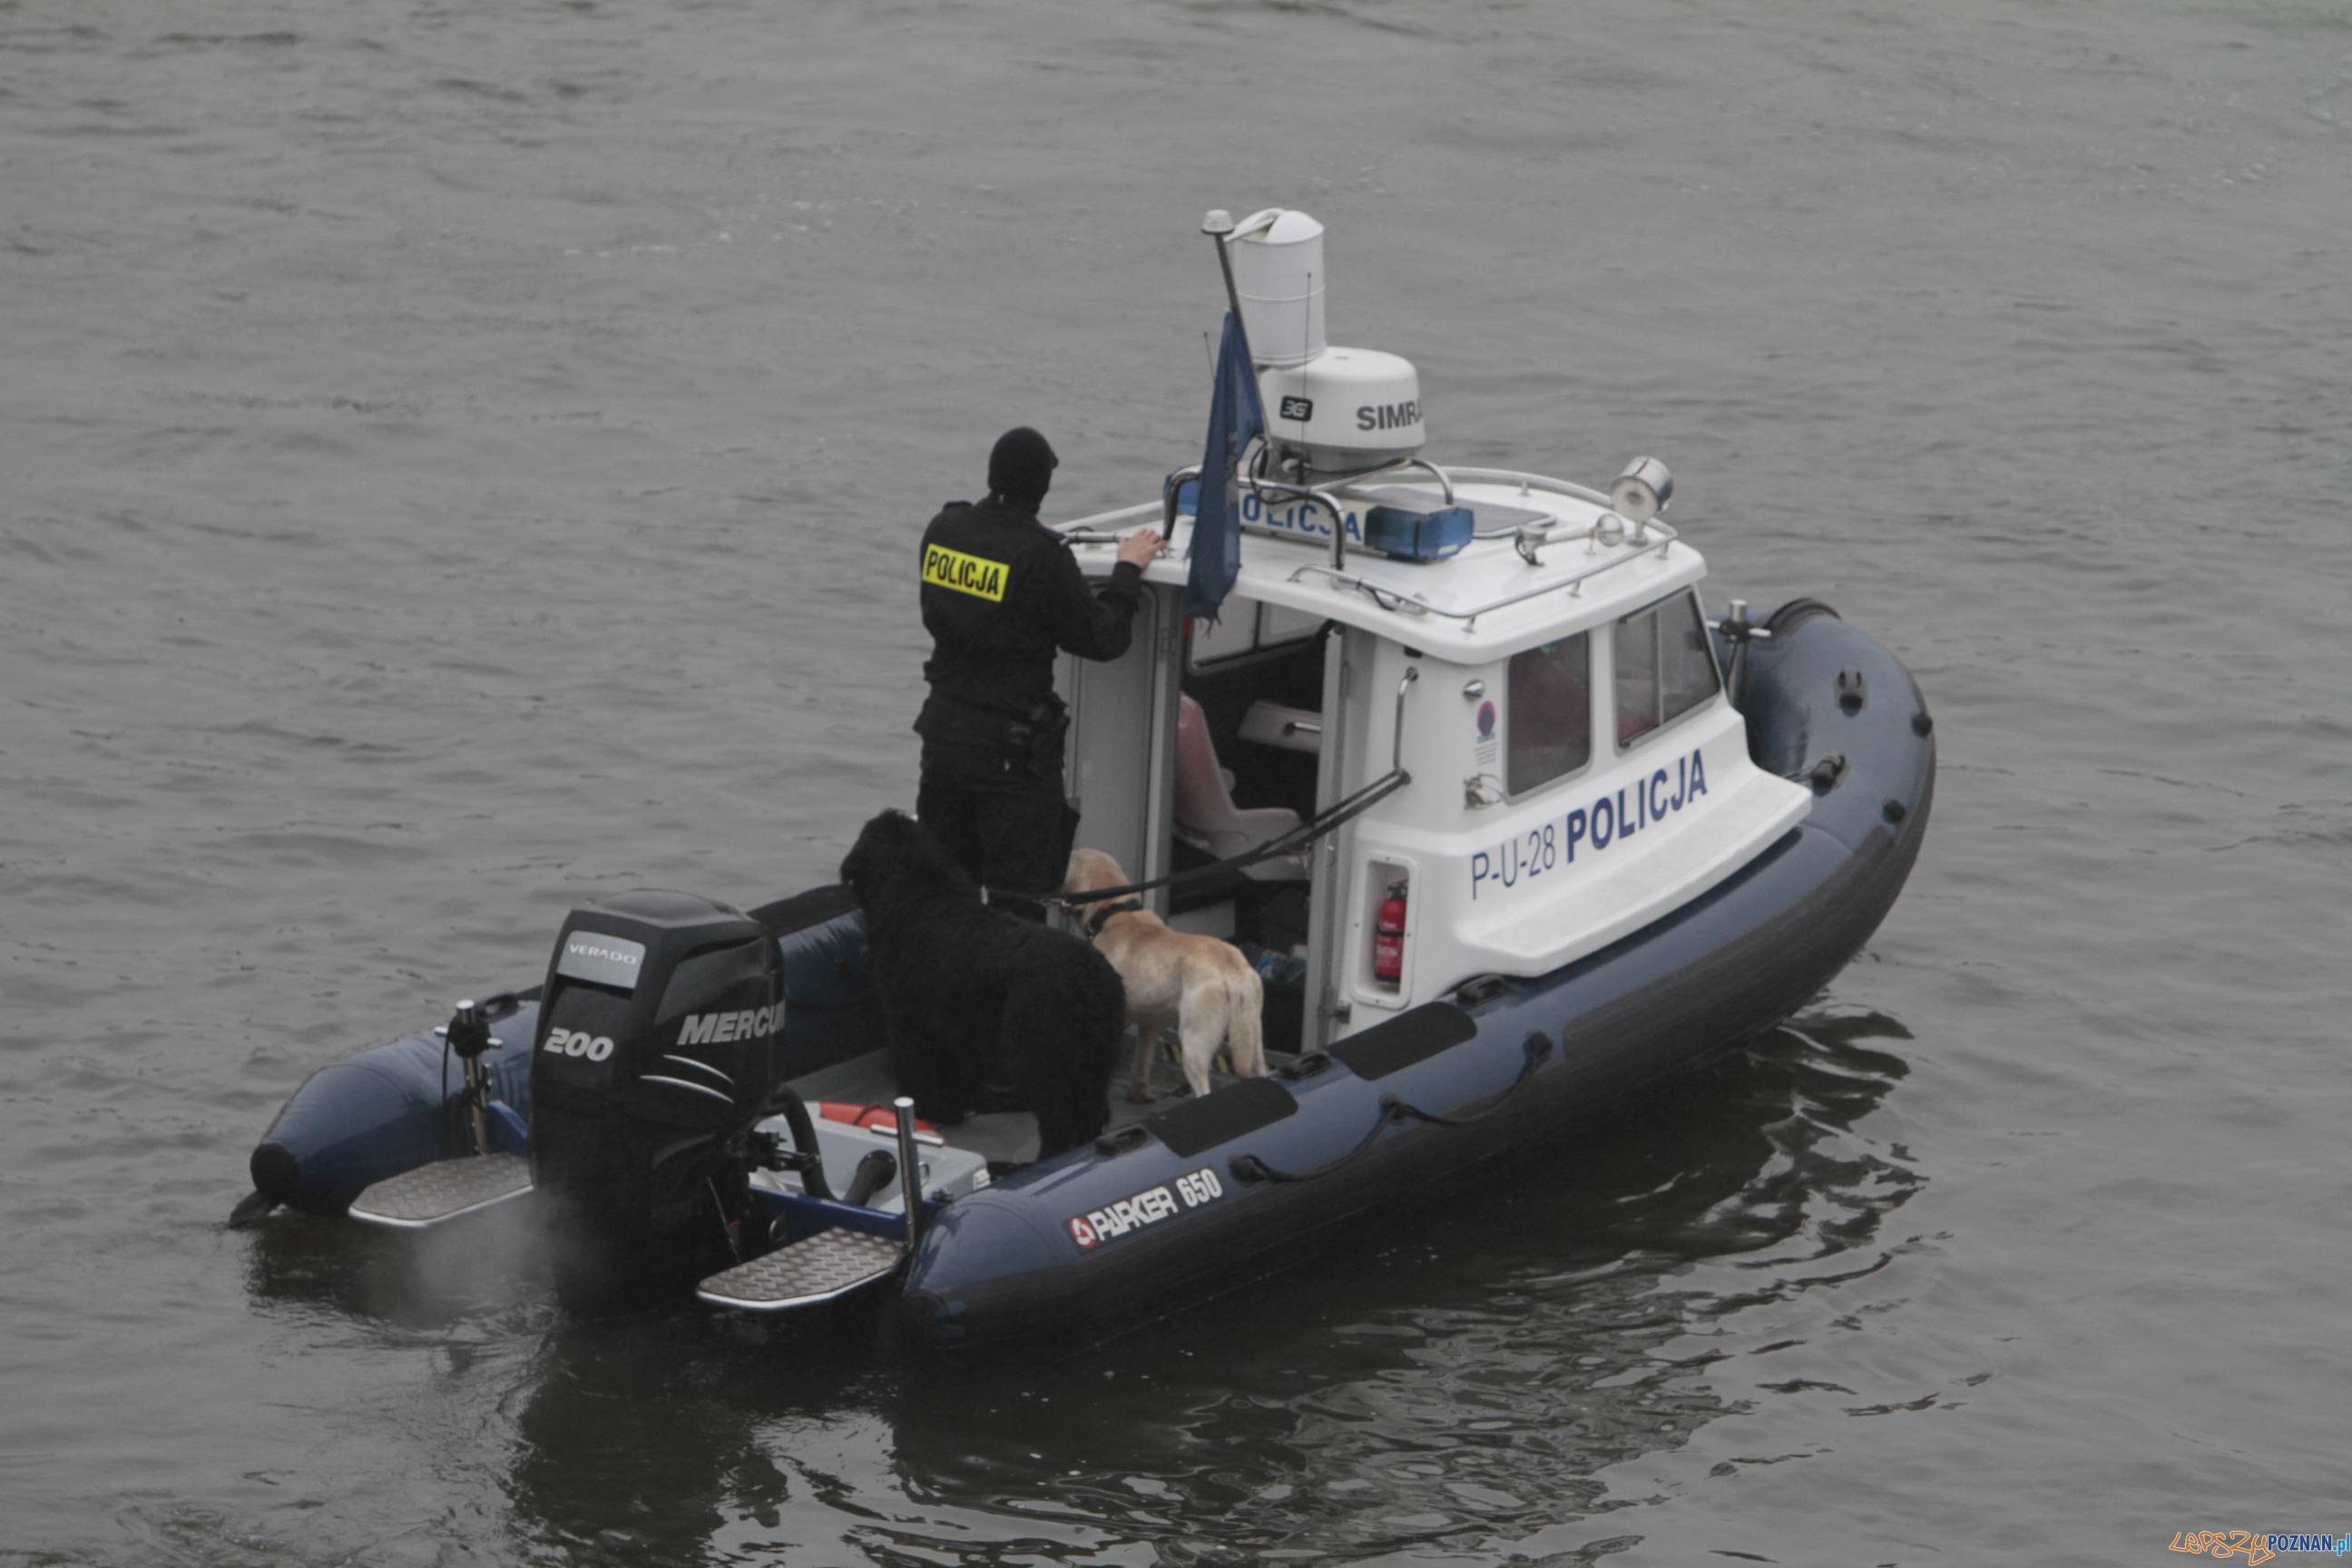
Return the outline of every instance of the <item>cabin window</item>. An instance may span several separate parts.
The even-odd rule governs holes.
[[[1713,698],[1721,688],[1711,643],[1695,595],[1685,592],[1618,622],[1613,629],[1614,691],[1618,743],[1621,749]]]
[[[1222,605],[1220,616],[1213,621],[1205,617],[1188,618],[1190,664],[1195,668],[1255,651],[1256,628],[1261,605],[1233,595]]]
[[[1514,798],[1586,765],[1591,757],[1590,644],[1587,634],[1581,633],[1512,656],[1507,673],[1507,751],[1506,765],[1506,793]]]
[[[1213,622],[1204,617],[1189,620],[1189,667],[1197,669],[1228,659],[1303,643],[1319,630],[1324,621],[1318,615],[1257,602],[1235,595],[1225,600],[1219,618]]]

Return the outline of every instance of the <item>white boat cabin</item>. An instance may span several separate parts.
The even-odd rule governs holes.
[[[1237,578],[1214,623],[1182,616],[1197,480],[1172,474],[1160,501],[1063,525],[1089,576],[1108,577],[1119,530],[1158,522],[1171,546],[1150,568],[1130,651],[1108,665],[1064,658],[1058,686],[1071,705],[1066,792],[1082,815],[1078,843],[1108,851],[1139,881],[1246,852],[1400,771],[1410,780],[1298,855],[1150,896],[1171,923],[1306,958],[1301,1048],[1318,1048],[1483,974],[1537,977],[1632,933],[1722,881],[1790,829],[1807,812],[1811,792],[1751,764],[1742,718],[1727,699],[1696,592],[1704,561],[1656,516],[1673,492],[1664,466],[1640,458],[1604,493],[1534,475],[1426,464],[1418,372],[1396,355],[1327,343],[1322,226],[1305,213],[1270,208],[1235,224],[1221,210],[1207,216],[1234,315],[1219,382],[1252,377],[1268,426],[1235,464],[1242,542]]]
[[[1328,506],[1253,493],[1244,502],[1241,571],[1214,624],[1181,617],[1192,516],[1177,513],[1169,553],[1151,566],[1129,653],[1109,665],[1065,658],[1058,679],[1072,707],[1067,793],[1083,816],[1077,842],[1109,851],[1139,881],[1246,851],[1400,768],[1411,781],[1296,858],[1266,862],[1214,884],[1154,891],[1150,905],[1180,928],[1245,939],[1307,960],[1303,1047],[1322,1047],[1483,973],[1538,976],[1629,934],[1716,885],[1783,835],[1807,812],[1810,791],[1752,765],[1742,718],[1727,700],[1697,595],[1704,561],[1663,523],[1629,524],[1601,494],[1536,476],[1457,468],[1439,479],[1423,468],[1321,487],[1336,502],[1349,546],[1335,566]],[[1451,502],[1471,510],[1475,537],[1444,561],[1399,560],[1359,546],[1368,509],[1382,504],[1426,513]],[[1118,529],[1158,521],[1150,506],[1066,525],[1089,576],[1108,576]],[[1394,895],[1403,900],[1402,953],[1379,963],[1381,910]]]

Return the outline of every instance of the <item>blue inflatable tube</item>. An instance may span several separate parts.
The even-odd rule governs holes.
[[[448,1110],[466,1085],[462,1065],[436,1032],[425,1030],[318,1069],[289,1098],[251,1155],[249,1168],[257,1193],[277,1204],[320,1215],[340,1215],[367,1185],[467,1148],[467,1134]],[[535,1002],[492,1009],[492,1047],[484,1059],[490,1071],[494,1096],[508,1113],[492,1118],[493,1141],[501,1152],[521,1152],[529,1113],[529,1065],[539,1010]]]
[[[425,1030],[318,1069],[289,1099],[250,1157],[250,1172],[257,1193],[268,1201],[314,1214],[341,1215],[365,1186],[469,1148],[466,1134],[444,1110],[465,1085],[461,1065],[445,1053],[438,1033]],[[865,963],[862,919],[844,889],[827,887],[753,912],[780,933],[788,1010],[783,1068],[793,1077],[863,1053],[879,1035]],[[500,1152],[524,1152],[530,1112],[530,1060],[539,1014],[536,990],[493,1000],[489,1055],[494,1096],[506,1113],[493,1117],[493,1142]]]

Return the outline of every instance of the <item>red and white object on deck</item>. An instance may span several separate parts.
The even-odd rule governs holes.
[[[866,1131],[894,1132],[898,1130],[896,1113],[890,1106],[844,1102],[820,1101],[817,1109],[824,1119],[849,1124]],[[941,1136],[933,1125],[918,1118],[915,1124],[918,1135],[928,1135],[931,1142],[941,1142]]]

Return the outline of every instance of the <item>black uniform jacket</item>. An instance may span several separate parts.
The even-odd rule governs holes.
[[[1121,562],[1100,591],[1090,589],[1064,539],[1039,522],[1034,513],[992,500],[950,503],[928,526],[921,544],[921,612],[935,650],[923,669],[932,693],[915,728],[929,741],[980,740],[973,726],[1026,721],[1052,700],[1056,649],[1097,660],[1115,659],[1127,650],[1140,595],[1141,568]]]

